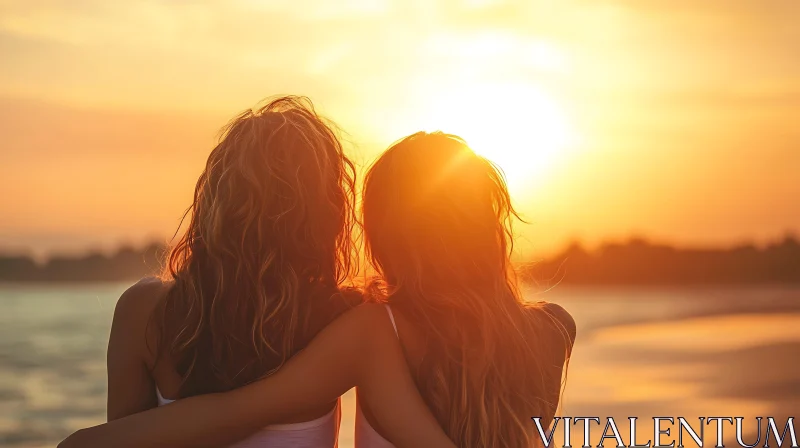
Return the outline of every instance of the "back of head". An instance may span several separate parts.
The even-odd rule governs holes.
[[[511,218],[515,216],[502,175],[489,161],[478,156],[459,137],[441,133],[418,133],[401,140],[386,151],[371,168],[367,176],[364,193],[364,218],[370,251],[385,275],[404,283],[418,279],[414,269],[434,270],[433,275],[454,280],[453,276],[476,287],[495,288],[494,282],[501,280],[505,285],[511,239]],[[454,268],[463,265],[475,267],[466,271]],[[436,289],[439,285],[425,285]]]
[[[418,377],[423,396],[450,437],[458,446],[503,447],[529,447],[536,431],[531,431],[530,416],[546,414],[542,376],[531,361],[537,359],[537,345],[527,342],[536,330],[520,298],[509,260],[512,243],[511,220],[516,216],[502,175],[489,161],[478,156],[459,137],[441,133],[418,133],[401,140],[385,152],[367,173],[363,205],[365,237],[371,260],[386,279],[390,302],[402,307],[426,339],[426,352]]]
[[[232,389],[275,371],[319,330],[320,314],[323,321],[338,284],[351,273],[352,236],[355,172],[331,127],[316,114],[308,99],[284,96],[256,110],[247,110],[228,124],[197,183],[186,231],[170,254],[167,273],[176,281],[165,302],[159,348],[167,350],[185,379],[182,396]]]

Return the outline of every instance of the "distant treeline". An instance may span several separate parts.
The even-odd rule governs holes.
[[[522,278],[546,286],[559,283],[587,285],[706,285],[769,284],[800,284],[800,244],[796,238],[789,236],[779,243],[760,248],[750,245],[743,245],[726,249],[680,249],[665,245],[653,244],[641,239],[634,239],[626,243],[608,243],[593,251],[587,251],[578,244],[573,244],[556,257],[526,265],[522,270]]]
[[[655,244],[637,238],[625,243],[608,243],[590,252],[576,243],[555,257],[527,264],[521,269],[522,279],[547,286],[557,283],[591,285],[709,285],[762,284],[800,284],[800,244],[795,237],[787,237],[781,242],[762,248],[746,245],[725,249],[687,249]],[[26,256],[0,256],[0,281],[13,282],[87,281],[126,281],[157,273],[160,269],[165,251],[164,245],[152,244],[141,249],[123,248],[112,255],[95,253],[80,257],[54,257],[41,264]]]
[[[158,273],[162,264],[162,258],[164,254],[164,245],[151,244],[138,250],[130,247],[120,248],[117,252],[109,256],[101,253],[93,253],[78,257],[69,257],[59,256],[50,258],[47,262],[41,264],[26,256],[0,256],[0,281],[13,282],[78,282],[135,280],[142,277]]]

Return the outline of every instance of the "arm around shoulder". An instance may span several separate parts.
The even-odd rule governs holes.
[[[210,447],[230,444],[286,415],[332,401],[351,388],[357,386],[392,443],[399,448],[419,446],[449,448],[455,447],[442,430],[418,393],[385,309],[380,305],[366,304],[347,312],[320,332],[312,342],[272,376],[230,392],[191,397],[174,403],[79,432],[66,441],[62,447],[173,447]]]

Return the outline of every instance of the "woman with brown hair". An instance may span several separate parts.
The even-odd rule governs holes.
[[[460,447],[532,447],[538,438],[530,417],[540,417],[547,426],[555,415],[561,389],[562,370],[570,354],[575,335],[575,325],[570,315],[557,304],[523,302],[510,261],[513,244],[512,221],[517,218],[502,173],[490,162],[474,153],[460,137],[439,133],[417,133],[403,139],[384,152],[367,173],[363,195],[364,234],[370,259],[382,278],[370,286],[371,295],[386,303],[420,393],[446,433]],[[366,403],[355,425],[361,435],[359,447],[392,446],[372,430],[370,406]]]

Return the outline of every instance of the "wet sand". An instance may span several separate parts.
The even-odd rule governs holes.
[[[640,417],[640,441],[645,442],[653,436],[652,417],[685,417],[694,427],[699,425],[698,417],[726,416],[745,417],[743,430],[747,443],[755,443],[757,428],[755,416],[773,416],[782,429],[787,417],[796,415],[800,405],[800,291],[775,289],[740,291],[735,294],[716,291],[701,302],[689,295],[672,299],[672,306],[661,310],[662,315],[652,314],[662,303],[649,308],[644,297],[619,318],[595,319],[588,325],[581,325],[585,301],[572,295],[553,299],[575,313],[580,333],[569,369],[562,409],[563,416],[614,416],[624,440],[628,441],[628,416]],[[706,426],[706,444],[715,444],[715,425]],[[735,429],[727,424],[724,436],[728,442],[734,441]],[[602,431],[601,427],[592,431],[595,445]],[[630,302],[625,298],[636,291],[620,291],[623,302]],[[580,444],[580,438],[573,436],[573,444]],[[673,426],[673,437],[678,426]],[[664,437],[666,443],[673,439]]]

